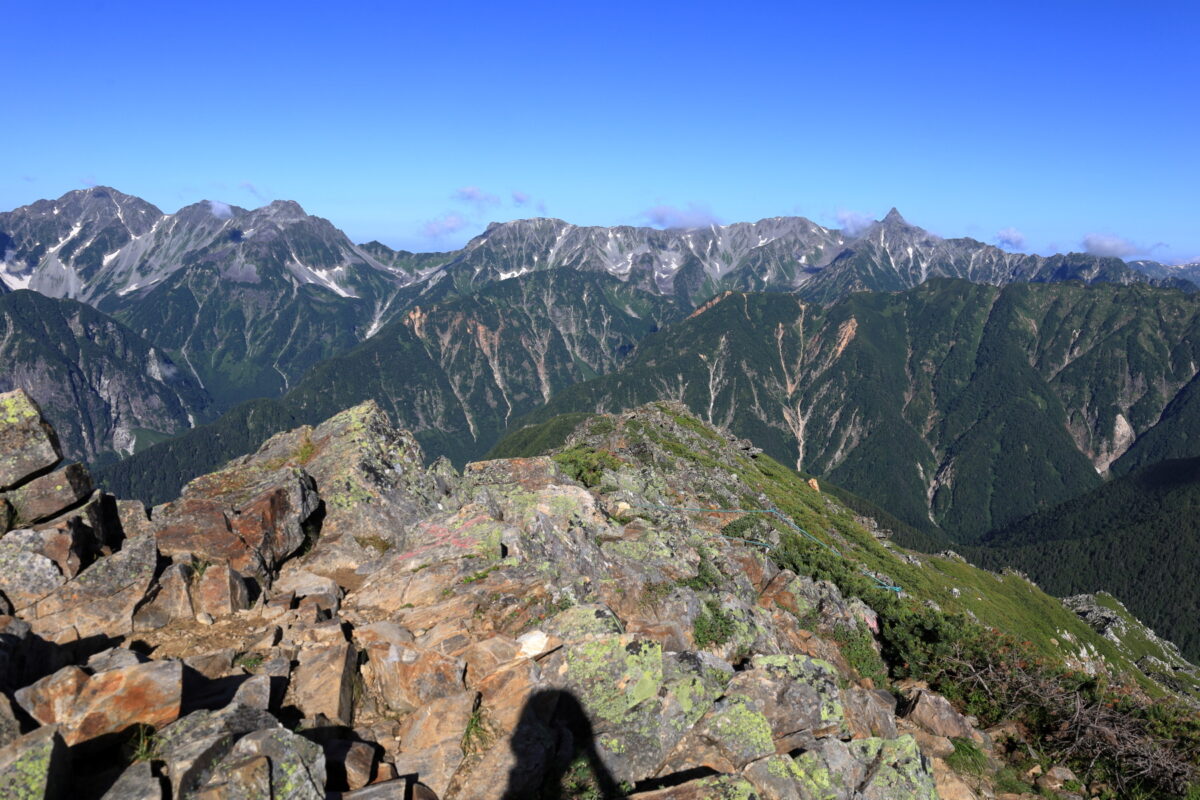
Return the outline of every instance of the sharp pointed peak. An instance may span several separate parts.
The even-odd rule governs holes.
[[[896,207],[892,207],[882,220],[883,223],[907,225],[908,223],[900,213]]]

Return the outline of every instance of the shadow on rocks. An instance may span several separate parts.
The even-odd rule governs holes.
[[[535,692],[527,700],[511,739],[515,763],[510,771],[503,800],[565,800],[569,798],[587,796],[614,800],[625,796],[599,756],[592,727],[584,710],[575,696],[569,692],[555,689]]]

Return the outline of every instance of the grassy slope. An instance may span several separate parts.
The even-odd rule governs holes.
[[[657,403],[652,407],[672,418],[680,428],[698,435],[675,438],[660,426],[643,425],[637,418],[596,416],[587,428],[580,428],[580,420],[566,420],[573,431],[573,444],[584,438],[598,442],[619,440],[633,447],[639,438],[647,438],[693,468],[731,471],[748,489],[740,507],[762,507],[764,499],[814,536],[840,549],[849,563],[865,567],[903,588],[906,594],[921,601],[933,601],[946,612],[973,615],[979,622],[1029,642],[1043,655],[1054,660],[1076,662],[1082,650],[1101,656],[1111,669],[1154,695],[1164,691],[1144,675],[1127,653],[1097,633],[1060,602],[1017,573],[994,574],[952,557],[916,555],[893,544],[878,541],[856,520],[857,513],[835,498],[832,492],[815,491],[801,475],[764,454],[753,457],[731,445],[728,438],[682,412],[678,406]],[[512,455],[534,455],[536,446],[520,450],[511,442]],[[535,430],[526,429],[525,442],[544,441]],[[782,533],[789,530],[785,523],[763,516]]]

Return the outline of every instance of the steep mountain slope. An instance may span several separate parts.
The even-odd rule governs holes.
[[[1194,379],[1200,340],[1200,304],[1192,294],[1142,287],[1014,284],[1003,289],[953,281],[933,281],[899,295],[857,294],[823,309],[783,295],[726,295],[701,308],[688,319],[646,339],[631,362],[613,374],[569,388],[523,422],[539,422],[560,413],[628,408],[658,397],[680,400],[707,421],[725,426],[806,472],[824,475],[920,528],[936,525],[960,537],[976,535],[1072,497],[1100,483],[1100,476],[1137,436],[1153,428],[1164,408]]]
[[[990,567],[1011,566],[1022,570],[1050,592],[1061,596],[1104,589],[1120,598],[1134,614],[1177,643],[1189,658],[1200,656],[1200,587],[1195,578],[1196,565],[1200,563],[1200,458],[1167,461],[1118,478],[1076,498],[988,534],[979,547],[963,550],[976,562]]]
[[[59,433],[64,450],[72,458],[91,460],[112,450],[130,452],[135,446],[188,428],[207,413],[210,400],[199,384],[155,347],[119,323],[88,306],[71,300],[57,300],[23,289],[0,297],[0,392],[24,387],[38,402]]]
[[[101,481],[125,493],[157,501],[173,495],[183,482],[257,446],[267,436],[300,423],[318,421],[340,409],[369,397],[379,403],[395,420],[414,431],[430,455],[446,455],[459,462],[484,454],[514,418],[529,412],[570,385],[615,369],[643,336],[679,315],[669,300],[638,290],[607,275],[555,270],[487,286],[475,294],[424,308],[419,305],[346,354],[322,362],[278,401],[256,401],[236,407],[219,420],[101,471]]]

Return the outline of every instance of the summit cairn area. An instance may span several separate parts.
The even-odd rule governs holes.
[[[187,485],[178,499],[151,509],[94,491],[82,466],[59,467],[57,442],[32,401],[20,391],[0,396],[0,455],[4,536],[0,540],[0,797],[243,800],[592,797],[922,800],[984,797],[978,775],[957,775],[947,759],[966,743],[988,765],[999,756],[991,737],[927,687],[909,686],[907,702],[878,687],[863,665],[882,664],[870,632],[880,624],[874,610],[832,585],[780,568],[767,552],[781,534],[757,518],[730,533],[731,516],[674,510],[763,503],[729,466],[759,457],[740,444],[662,404],[592,421],[555,455],[472,463],[460,475],[444,460],[426,467],[413,436],[394,428],[373,402],[351,408],[318,425],[276,435],[259,450]],[[731,453],[729,463],[685,462],[672,456],[680,440]],[[804,486],[815,509],[834,502]]]

